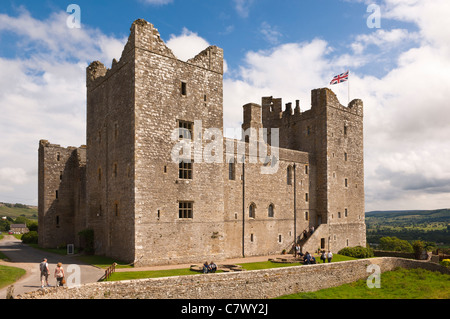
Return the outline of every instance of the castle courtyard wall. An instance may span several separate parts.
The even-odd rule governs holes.
[[[333,287],[367,278],[375,272],[372,270],[368,271],[368,266],[374,264],[380,267],[381,290],[383,286],[383,272],[394,270],[398,267],[409,269],[420,268],[450,274],[449,270],[444,267],[434,263],[393,257],[380,257],[374,258],[332,263],[288,267],[249,271],[183,276],[122,281],[93,283],[71,288],[54,288],[36,291],[18,296],[17,299],[208,299],[266,299],[301,292],[308,292]]]

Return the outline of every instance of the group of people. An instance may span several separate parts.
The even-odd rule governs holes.
[[[333,254],[329,250],[327,254],[324,249],[321,254],[321,257],[320,258],[323,262],[324,264],[327,260],[329,264],[330,263],[333,257]]]
[[[301,251],[301,247],[298,243],[295,247],[295,257],[299,256],[303,261],[306,264],[316,264],[316,260],[315,257],[308,252],[307,251],[304,255]],[[320,259],[321,259],[323,264],[328,261],[330,263],[333,257],[333,254],[329,250],[328,253],[324,250],[322,250],[321,252]]]
[[[215,273],[217,269],[217,265],[212,261],[208,264],[207,260],[203,265],[203,273]]]
[[[305,252],[307,253],[303,256],[304,255],[300,253],[300,257],[301,255],[305,264],[316,264],[316,260],[315,257],[308,252]],[[333,257],[333,254],[329,250],[327,254],[324,249],[321,253],[320,258],[322,261],[322,263],[324,263],[328,261],[328,263],[330,263]]]
[[[44,288],[44,286],[50,287],[50,285],[48,281],[49,273],[50,273],[48,263],[46,258],[44,258],[40,264],[40,272],[41,288]],[[59,287],[64,285],[65,281],[65,276],[61,261],[60,263],[59,261],[55,269],[54,276],[56,279],[56,286]]]

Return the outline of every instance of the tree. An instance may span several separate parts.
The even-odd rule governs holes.
[[[383,237],[381,238],[380,239],[380,244],[379,248],[382,250],[390,251],[409,252],[413,252],[413,248],[409,242],[405,240],[400,239],[396,237]]]

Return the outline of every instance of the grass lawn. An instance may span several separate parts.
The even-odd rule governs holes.
[[[199,274],[199,272],[192,271],[189,269],[173,269],[169,270],[147,271],[118,272],[114,273],[107,281],[115,281],[136,279],[151,278],[174,276],[188,275],[192,275]],[[285,267],[296,266],[300,266],[300,263],[276,263],[269,261],[263,261],[265,262],[245,263],[239,264],[244,269],[249,271],[252,270],[257,270],[264,269]],[[338,255],[334,255],[332,262],[335,262],[355,259],[355,258]],[[112,265],[110,263],[108,266]]]
[[[187,268],[188,269],[175,269],[165,270],[143,271],[117,272],[112,274],[112,276],[106,281],[112,281],[129,280],[136,279],[151,278],[164,277],[177,276],[192,275],[201,274],[201,273],[193,271]]]
[[[14,267],[4,266],[0,265],[0,288],[7,286],[12,284],[25,274],[27,272],[23,269]]]
[[[423,269],[412,269],[408,270],[400,268],[393,271],[383,273],[380,275],[381,283],[381,288],[368,288],[366,280],[360,280],[356,282],[337,287],[320,290],[315,292],[301,293],[283,296],[276,299],[450,299],[450,275],[430,271]]]
[[[117,264],[116,268],[133,268],[133,266],[124,263],[108,257],[91,255],[84,255],[76,257],[80,260],[84,262],[95,266],[104,269],[108,269],[106,268],[110,267],[115,261]]]

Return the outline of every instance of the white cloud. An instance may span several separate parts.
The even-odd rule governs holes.
[[[237,12],[241,17],[246,18],[248,17],[251,5],[253,4],[254,0],[233,0],[235,5],[235,8]]]
[[[373,45],[377,46],[384,52],[388,51],[394,47],[399,45],[405,41],[409,42],[418,40],[418,33],[411,33],[405,29],[395,29],[387,31],[383,29],[378,29],[374,32],[369,34],[362,34],[357,36],[355,42],[351,44],[353,51],[357,54],[361,54],[368,46]]]
[[[25,170],[21,168],[17,168],[5,167],[4,168],[0,168],[0,184],[5,185],[13,184],[14,185],[19,185],[24,184],[27,180],[27,178]]]
[[[423,1],[404,1],[386,0],[383,4],[382,18],[414,23],[418,31],[406,29],[380,29],[356,36],[352,44],[353,52],[337,55],[325,40],[316,40],[301,44],[295,43],[283,44],[266,51],[247,53],[244,64],[235,77],[228,77],[224,82],[225,120],[229,127],[238,125],[242,120],[242,105],[249,102],[260,103],[261,96],[282,97],[285,104],[300,98],[302,110],[309,109],[309,93],[311,89],[328,85],[331,76],[350,67],[351,98],[363,98],[365,111],[365,163],[366,209],[422,209],[447,207],[450,200],[450,161],[450,144],[447,137],[450,136],[448,97],[450,90],[450,74],[445,71],[450,69],[450,32],[446,20],[450,13],[450,3],[446,1],[427,2]],[[384,67],[384,60],[389,62],[390,70],[378,77],[365,75],[360,72],[366,66]],[[347,104],[347,84],[329,86],[336,93],[342,104]]]
[[[104,35],[100,31],[83,26],[79,29],[68,29],[66,23],[67,13],[53,14],[46,20],[35,19],[26,11],[22,9],[19,15],[15,17],[0,13],[0,33],[11,33],[15,35],[15,42],[10,44],[16,46],[21,54],[13,58],[0,58],[0,68],[2,72],[0,79],[0,135],[2,139],[0,143],[0,197],[9,196],[9,200],[36,204],[37,166],[37,148],[40,139],[47,139],[51,142],[67,146],[78,146],[85,143],[85,112],[86,105],[85,80],[86,68],[92,60],[101,60],[108,66],[114,58],[119,59],[126,39],[118,39]]]
[[[300,43],[290,43],[281,45],[269,50],[254,52],[248,52],[245,57],[245,63],[233,78],[231,75],[224,80],[224,105],[225,127],[239,127],[242,120],[242,105],[251,102],[260,104],[262,96],[282,97],[284,103],[293,102],[299,98],[301,109],[305,110],[310,108],[310,89],[318,87],[325,87],[331,79],[334,68],[326,57],[331,49],[325,40],[315,39],[310,42]],[[330,77],[327,82],[323,79]]]
[[[184,27],[180,35],[171,34],[169,39],[166,43],[167,47],[169,47],[177,58],[183,61],[186,61],[194,57],[198,54],[205,49],[210,46],[209,42],[200,36],[196,33],[191,31]],[[228,68],[225,59],[224,62],[224,73],[226,73]]]
[[[263,36],[265,40],[271,44],[278,44],[281,37],[282,37],[282,33],[277,30],[277,28],[270,25],[266,22],[265,21],[261,24],[260,31]]]
[[[210,45],[205,39],[201,37],[196,33],[191,31],[186,28],[183,28],[181,35],[176,35],[172,34],[166,44],[172,51],[177,58],[181,60],[186,61],[194,57],[199,53]]]

